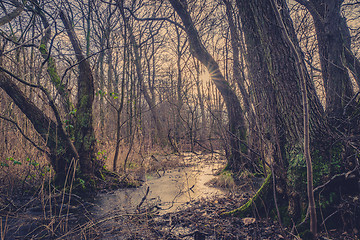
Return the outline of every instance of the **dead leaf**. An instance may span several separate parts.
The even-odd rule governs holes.
[[[249,217],[247,218],[243,218],[242,221],[244,224],[246,226],[254,223],[256,219],[255,218],[251,218]]]

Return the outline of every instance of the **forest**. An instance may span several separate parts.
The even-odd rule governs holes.
[[[360,2],[355,0],[8,0],[0,1],[0,239],[303,239],[360,239]]]

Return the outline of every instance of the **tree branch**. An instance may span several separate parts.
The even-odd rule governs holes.
[[[25,85],[26,85],[30,87],[39,88],[40,90],[41,86],[29,83],[22,79],[18,77],[9,71],[5,69],[0,66],[0,71],[2,71],[14,78]]]
[[[77,158],[79,157],[76,149],[69,137],[64,130],[60,115],[54,101],[49,93],[43,86],[30,84],[6,70],[0,66],[0,70],[4,72],[24,84],[28,86],[38,88],[44,93],[48,100],[51,108],[55,116],[57,123],[54,122],[50,119],[29,99],[25,96],[23,92],[19,89],[17,85],[13,83],[10,79],[5,76],[5,74],[0,74],[0,88],[3,88],[8,95],[12,98],[15,103],[20,109],[29,119],[32,123],[37,131],[42,135],[44,140],[47,140],[44,136],[48,134],[47,126],[50,125],[55,135],[56,131],[56,126],[60,130],[60,134],[67,143],[73,153]],[[46,130],[43,129],[45,126]],[[53,144],[56,145],[56,143]]]
[[[140,21],[166,21],[170,23],[175,25],[183,30],[185,30],[185,28],[180,24],[170,19],[165,17],[157,18],[140,18],[136,16],[132,10],[126,7],[123,8],[126,9],[135,20]]]
[[[12,11],[12,12],[8,14],[3,17],[0,18],[0,26],[4,25],[8,23],[18,16],[19,16],[22,11],[24,10],[24,6],[19,2],[15,0],[10,0],[16,7],[16,9]]]
[[[49,154],[50,153],[40,147],[33,141],[28,137],[25,134],[18,124],[13,120],[0,115],[0,119],[2,119],[11,123],[14,124],[24,138],[30,142],[35,148],[42,152],[47,154],[48,156]]]
[[[312,2],[305,0],[295,0],[295,1],[303,6],[310,12],[314,19],[314,20],[319,22],[323,24],[323,19],[314,6]]]

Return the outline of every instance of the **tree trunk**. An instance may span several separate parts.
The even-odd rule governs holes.
[[[187,4],[185,0],[169,0],[174,9],[180,17],[185,27],[185,30],[187,34],[192,54],[208,69],[210,76],[212,80],[224,99],[227,109],[229,125],[229,133],[227,134],[229,139],[229,145],[228,168],[237,171],[244,170],[244,167],[252,170],[252,163],[247,158],[246,128],[243,114],[239,99],[224,77],[220,69],[218,64],[206,49],[201,40],[187,9]]]
[[[80,73],[78,79],[78,99],[76,115],[76,120],[74,128],[75,134],[75,146],[79,153],[80,167],[82,174],[93,176],[98,166],[95,162],[95,148],[96,140],[93,125],[93,120],[92,107],[94,99],[94,83],[92,70],[88,61],[84,56],[78,39],[74,30],[72,27],[70,22],[62,11],[60,13],[60,17],[63,22],[75,53],[75,55],[78,61]]]
[[[56,173],[55,180],[56,184],[63,184],[71,161],[78,158],[77,153],[69,138],[63,129],[61,125],[54,122],[28,98],[25,95],[15,83],[8,77],[4,73],[0,73],[0,86],[9,96],[30,121],[36,130],[45,142],[50,151],[49,157],[52,166]]]
[[[288,206],[288,213],[296,219],[300,218],[300,210],[299,199],[303,196],[299,194],[298,182],[290,178],[288,174],[297,169],[297,165],[294,161],[296,157],[304,158],[302,142],[304,129],[302,117],[303,113],[301,95],[302,78],[297,70],[297,58],[288,42],[282,34],[282,29],[276,19],[276,13],[272,7],[271,1],[264,1],[256,0],[252,1],[242,0],[236,0],[240,15],[247,48],[247,61],[252,90],[255,94],[255,99],[261,104],[255,103],[255,109],[260,122],[263,123],[265,138],[269,139],[272,144],[273,160],[277,185],[276,188],[282,199]],[[323,111],[313,85],[306,71],[304,77],[306,81],[307,92],[309,103],[309,115],[311,124],[310,135],[315,142],[323,137]],[[294,44],[294,48],[301,54],[286,3],[282,0],[277,1],[281,11],[281,17],[285,25],[288,34]],[[293,175],[297,176],[298,172]]]
[[[346,21],[341,15],[340,11],[343,0],[315,0],[306,1],[300,0],[298,2],[304,5],[309,11],[313,17],[317,37],[319,52],[322,73],[326,94],[326,111],[330,121],[335,127],[343,117],[343,110],[353,95],[353,90],[351,81],[347,70],[344,64],[346,57],[346,52],[344,53],[345,48],[349,48],[349,37],[344,35],[344,29],[346,28]],[[345,20],[345,28],[343,25]]]
[[[309,207],[310,219],[310,230],[314,237],[318,236],[317,235],[317,225],[316,208],[314,196],[313,179],[313,170],[310,149],[310,131],[309,112],[309,108],[307,92],[306,70],[306,66],[300,56],[299,49],[296,49],[294,44],[287,31],[277,6],[274,0],[272,0],[272,6],[276,16],[277,22],[282,30],[282,35],[284,39],[287,43],[295,57],[295,63],[296,71],[300,78],[302,85],[302,91],[303,117],[303,124],[304,128],[303,132],[304,140],[303,142],[304,146],[304,157],[306,162],[307,174],[307,191]]]
[[[116,173],[117,169],[117,162],[119,158],[120,151],[121,131],[121,125],[122,127],[121,120],[121,114],[123,110],[124,106],[125,92],[125,90],[126,72],[130,70],[128,70],[129,64],[128,66],[129,58],[128,60],[127,41],[127,30],[128,29],[124,28],[124,36],[123,59],[123,64],[121,86],[120,105],[118,109],[116,109],[117,113],[116,132],[116,144],[114,157],[113,162],[113,169]]]

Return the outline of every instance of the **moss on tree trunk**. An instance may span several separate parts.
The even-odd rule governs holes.
[[[245,217],[251,215],[255,212],[259,212],[258,213],[267,208],[266,206],[266,202],[268,198],[268,195],[271,190],[272,183],[271,182],[272,178],[272,174],[269,174],[264,181],[264,182],[260,188],[251,199],[248,200],[245,204],[238,208],[234,210],[220,214],[225,216],[230,215],[241,217]]]

